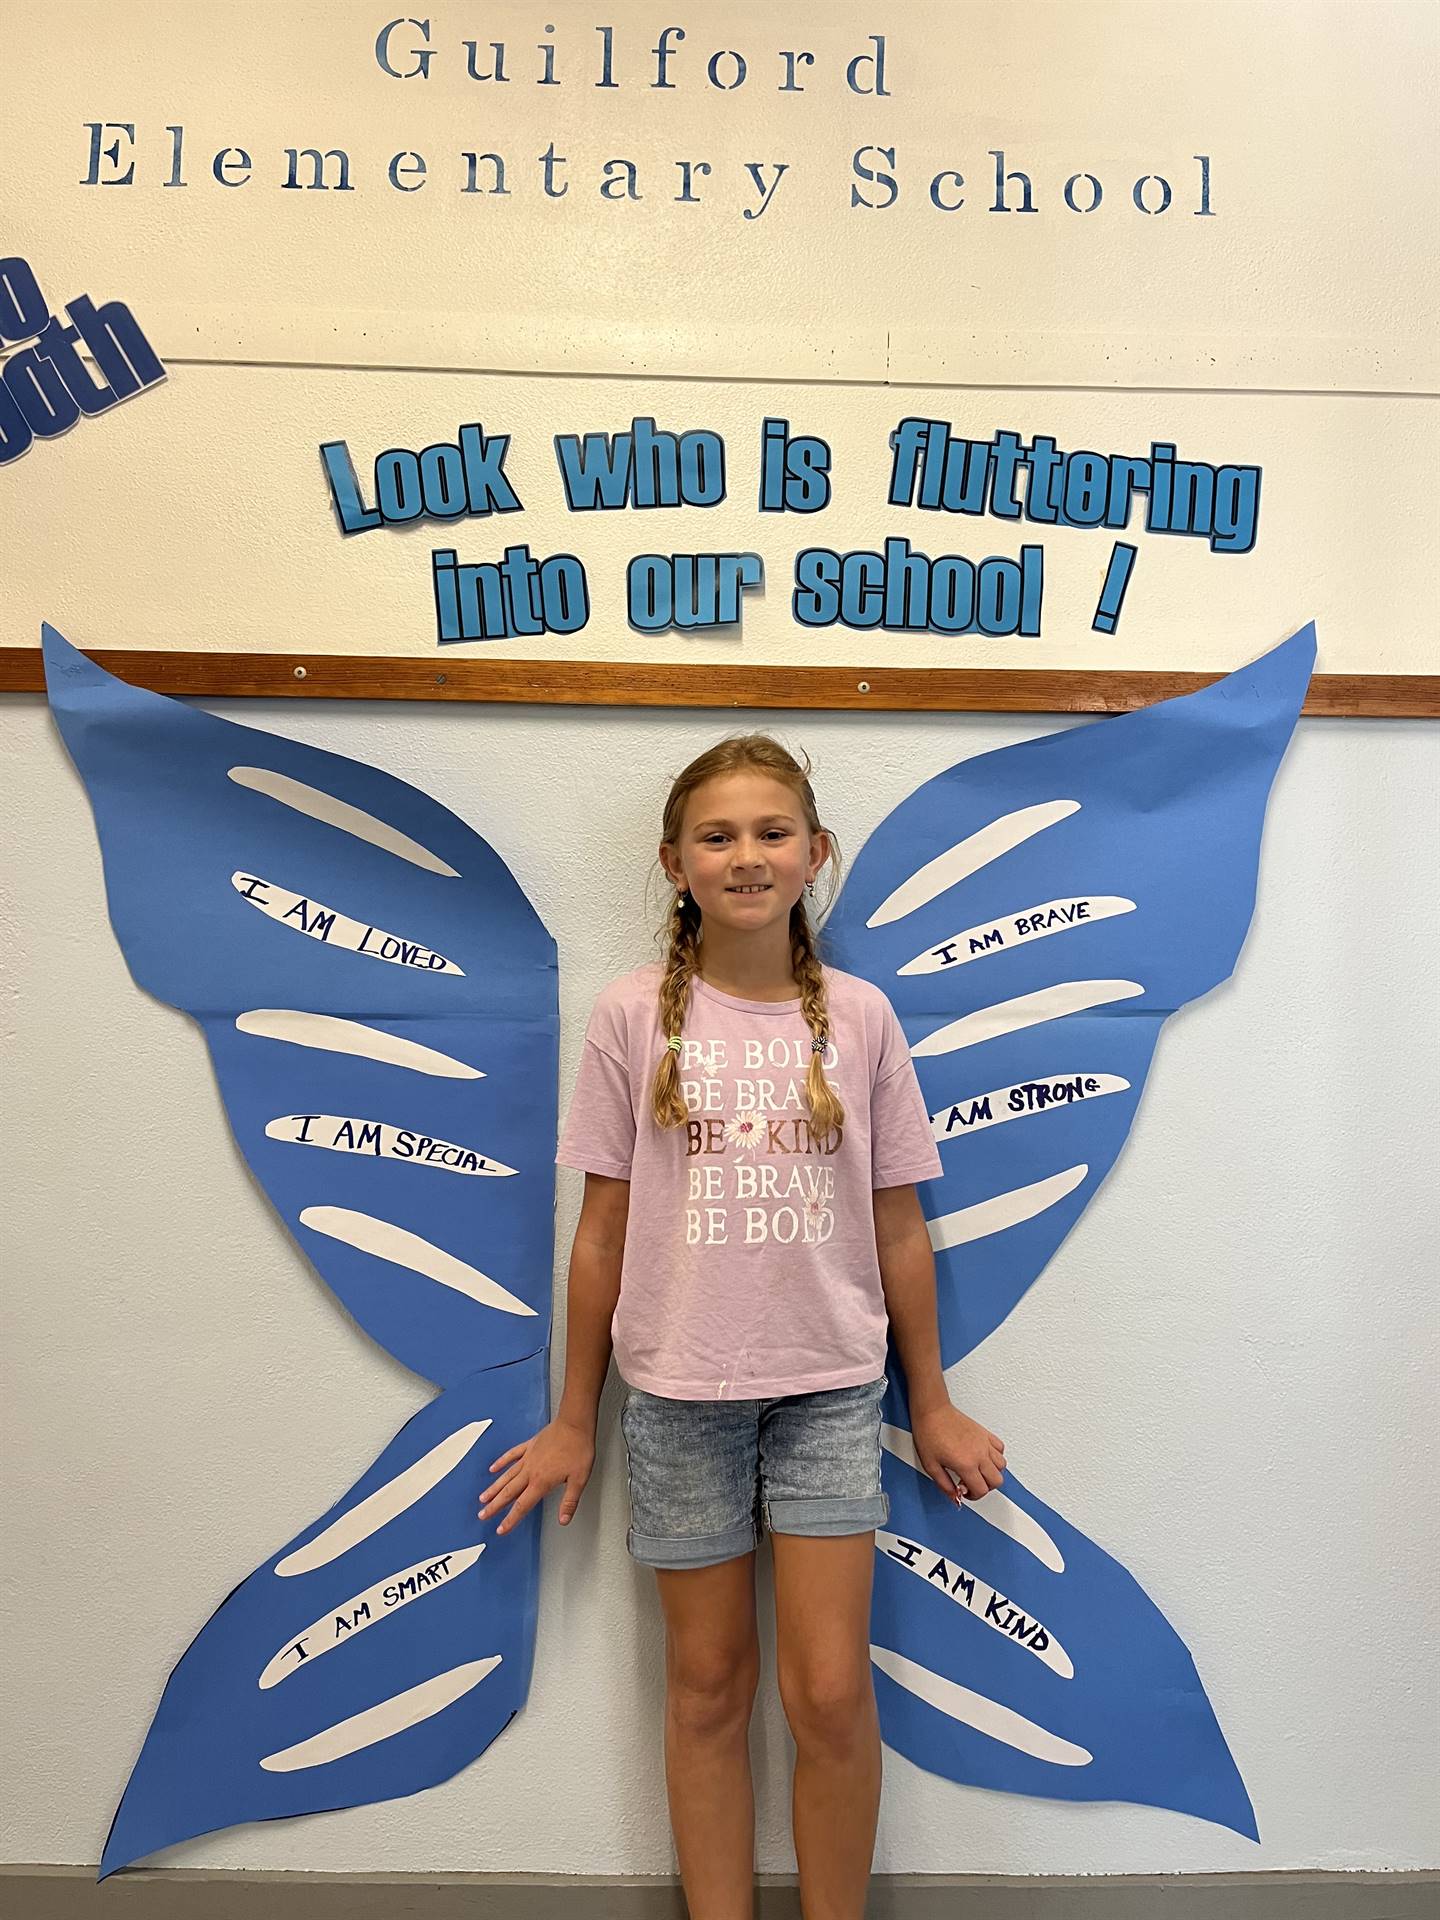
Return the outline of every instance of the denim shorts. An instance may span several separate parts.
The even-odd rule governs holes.
[[[745,1554],[756,1548],[762,1525],[771,1532],[819,1536],[855,1534],[884,1525],[890,1504],[881,1487],[880,1406],[889,1380],[883,1375],[872,1383],[759,1400],[677,1400],[628,1387],[620,1418],[628,1459],[631,1519],[626,1546],[638,1562],[661,1568],[701,1568]]]

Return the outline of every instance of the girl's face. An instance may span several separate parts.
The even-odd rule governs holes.
[[[741,930],[786,923],[806,884],[830,855],[827,834],[810,835],[800,797],[780,780],[752,768],[712,778],[690,793],[679,843],[662,845],[661,857],[671,877],[691,893],[704,918]]]

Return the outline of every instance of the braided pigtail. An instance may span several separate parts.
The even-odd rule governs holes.
[[[691,980],[698,967],[698,938],[701,914],[692,899],[677,889],[672,902],[667,949],[659,994],[660,1025],[668,1041],[652,1082],[651,1101],[653,1118],[662,1129],[685,1125],[690,1115],[680,1091],[679,1044],[690,999]]]
[[[801,1010],[812,1035],[812,1050],[805,1084],[810,1112],[810,1130],[816,1145],[826,1144],[834,1132],[833,1151],[843,1140],[844,1106],[839,1097],[826,1078],[822,1058],[829,1039],[827,992],[813,933],[802,900],[791,911],[792,966],[801,997]]]

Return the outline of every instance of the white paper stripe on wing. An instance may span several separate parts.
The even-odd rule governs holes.
[[[261,1758],[259,1765],[269,1772],[290,1772],[327,1764],[380,1742],[435,1715],[469,1692],[502,1662],[498,1655],[459,1666],[395,1695],[292,1746]]]
[[[378,1531],[422,1498],[461,1462],[492,1423],[489,1419],[471,1422],[449,1433],[409,1466],[339,1516],[312,1539],[277,1562],[274,1571],[277,1576],[290,1577],[308,1573],[336,1559]]]
[[[267,1690],[337,1646],[349,1643],[357,1633],[454,1580],[476,1562],[485,1550],[484,1543],[435,1555],[380,1579],[363,1591],[331,1607],[311,1625],[292,1637],[269,1661],[258,1679],[259,1689]]]
[[[997,1741],[1039,1760],[1062,1766],[1082,1766],[1091,1763],[1094,1755],[997,1701],[949,1680],[894,1651],[871,1644],[871,1663],[916,1696],[957,1722],[967,1724]]]
[[[998,818],[939,855],[911,875],[876,908],[865,924],[871,928],[889,924],[920,908],[951,887],[1040,832],[1080,810],[1080,802],[1068,799],[1035,804]]]
[[[923,1542],[883,1528],[875,1531],[875,1546],[882,1557],[909,1570],[928,1586],[936,1587],[988,1627],[1024,1647],[1063,1680],[1074,1678],[1074,1666],[1069,1655],[1044,1624],[955,1560]]]
[[[1064,1572],[1064,1557],[1057,1544],[1042,1524],[1001,1490],[992,1490],[978,1500],[966,1498],[966,1508],[1029,1552],[1052,1572]],[[881,1422],[880,1435],[883,1448],[928,1479],[916,1452],[911,1430]]]
[[[240,1032],[292,1044],[359,1057],[439,1077],[469,1080],[485,1077],[482,1071],[445,1053],[357,1021],[331,1015],[287,1009],[255,1009],[238,1015],[235,1024]]]
[[[228,768],[228,777],[236,784],[266,796],[309,817],[349,833],[420,868],[447,877],[459,877],[457,870],[416,840],[390,824],[328,792],[266,768],[242,765]]]
[[[939,1056],[1095,1007],[1112,1004],[1145,993],[1143,985],[1122,979],[1069,980],[975,1010],[931,1032],[911,1047],[912,1058]]]
[[[537,1311],[489,1276],[417,1234],[381,1218],[351,1209],[333,1206],[315,1206],[301,1210],[300,1224],[360,1250],[408,1269],[490,1307],[524,1317],[534,1317]]]
[[[993,1490],[978,1501],[966,1500],[966,1506],[987,1524],[1004,1534],[1035,1557],[1052,1572],[1063,1573],[1065,1569],[1064,1557],[1057,1543],[1040,1522],[1001,1490]]]
[[[277,923],[320,943],[416,970],[464,977],[458,964],[420,942],[348,916],[309,895],[299,895],[257,875],[238,870],[230,876],[233,887],[246,901]]]
[[[1099,1072],[1043,1076],[962,1099],[930,1115],[932,1135],[940,1143],[1034,1114],[1064,1110],[1082,1102],[1129,1090],[1131,1083],[1120,1076]]]
[[[897,976],[915,976],[939,972],[1022,945],[1135,910],[1135,902],[1120,896],[1070,896],[1012,912],[953,934],[897,968]]]
[[[1089,1172],[1088,1163],[1076,1165],[1028,1185],[1012,1189],[926,1222],[933,1251],[972,1242],[1032,1218],[1072,1193]]]
[[[404,1128],[355,1116],[304,1113],[279,1116],[267,1123],[265,1131],[268,1138],[321,1149],[388,1159],[410,1166],[425,1166],[481,1178],[514,1176],[517,1170],[470,1147],[433,1137],[416,1128]]]

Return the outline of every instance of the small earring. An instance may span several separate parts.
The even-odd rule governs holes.
[[[806,893],[813,899],[815,895],[815,884],[813,879],[806,882]]]

